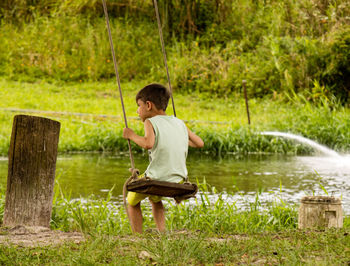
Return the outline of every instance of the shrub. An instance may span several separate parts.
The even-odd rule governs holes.
[[[325,57],[326,65],[324,71],[320,73],[320,79],[323,84],[338,98],[343,102],[347,102],[349,98],[350,94],[350,26],[346,26],[330,34],[329,41],[329,48]]]

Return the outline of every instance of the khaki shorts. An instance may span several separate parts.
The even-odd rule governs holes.
[[[162,197],[161,196],[151,195],[134,192],[128,192],[127,197],[127,201],[129,205],[134,206],[141,202],[144,199],[148,197],[151,202],[157,203],[161,201],[162,199]],[[146,175],[144,173],[137,178],[142,178]]]

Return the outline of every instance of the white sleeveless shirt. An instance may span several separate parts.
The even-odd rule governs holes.
[[[187,128],[183,121],[173,116],[158,115],[148,119],[151,123],[153,127],[155,135],[155,142],[152,149],[149,150],[149,156],[150,162],[146,171],[145,174],[152,179],[162,181],[178,183],[186,178],[188,173],[186,165],[186,161],[188,150],[188,133]]]

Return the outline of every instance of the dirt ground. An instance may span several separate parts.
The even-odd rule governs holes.
[[[12,228],[0,228],[0,245],[9,244],[27,247],[43,246],[56,245],[60,245],[67,241],[78,243],[85,241],[84,235],[78,232],[64,232],[56,230],[51,230],[45,227],[35,227],[23,226],[19,225]]]
[[[0,245],[15,245],[25,247],[52,246],[62,245],[67,241],[75,243],[80,243],[86,240],[83,234],[79,232],[64,232],[57,230],[52,230],[48,228],[44,227],[37,226],[33,227],[20,225],[10,228],[0,227]],[[207,241],[218,242],[222,242],[226,241],[230,239],[245,239],[249,237],[242,235],[240,235],[221,238],[208,238]],[[194,234],[185,230],[173,231],[173,236],[181,235]],[[133,236],[125,236],[121,238],[126,238],[131,241],[138,241],[140,238]],[[151,230],[144,232],[147,234],[158,234],[156,230]]]

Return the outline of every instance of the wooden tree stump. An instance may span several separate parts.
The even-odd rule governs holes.
[[[334,227],[337,228],[341,228],[343,225],[343,213],[340,199],[338,198],[327,196],[306,196],[301,199],[301,204],[299,209],[298,226],[299,229],[312,228],[321,228],[321,229]]]
[[[46,118],[22,115],[18,115],[14,117],[10,146],[8,156],[8,171],[7,186],[3,224],[5,226],[25,225],[28,226],[40,226],[49,227],[51,217],[53,193],[58,144],[60,127],[60,123]]]

